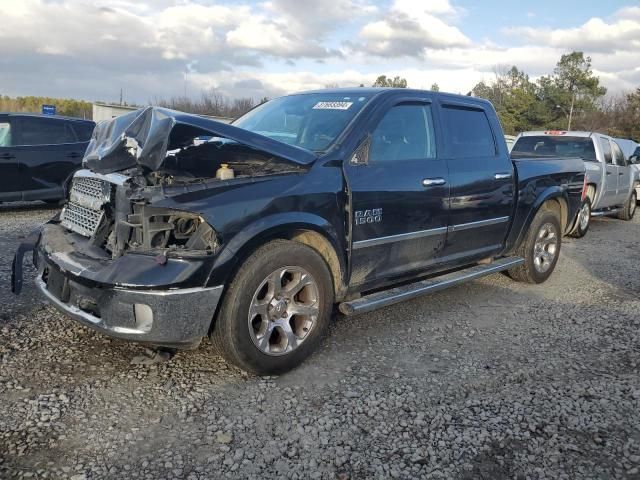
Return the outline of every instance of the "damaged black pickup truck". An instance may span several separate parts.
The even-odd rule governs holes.
[[[80,170],[74,178],[63,210],[20,246],[14,260],[13,290],[21,291],[23,254],[31,250],[38,270],[37,287],[52,304],[81,323],[118,338],[177,348],[193,348],[208,335],[226,359],[246,370],[264,374],[285,371],[297,365],[317,347],[337,304],[344,315],[361,313],[502,270],[516,280],[538,283],[546,281],[557,263],[563,234],[572,230],[584,191],[584,164],[578,159],[510,159],[496,112],[488,102],[472,98],[412,89],[360,89],[316,91],[277,98],[256,108],[230,125],[197,116],[148,107],[97,126]],[[194,137],[212,137],[204,144],[194,144]]]

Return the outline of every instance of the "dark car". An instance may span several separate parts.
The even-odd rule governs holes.
[[[174,111],[150,107],[99,125],[86,152],[84,169],[76,173],[64,210],[21,245],[14,259],[13,288],[18,293],[22,284],[22,259],[32,249],[39,270],[36,285],[53,305],[82,323],[112,336],[164,346],[190,348],[208,335],[225,358],[244,369],[259,373],[282,372],[295,366],[314,350],[326,330],[335,303],[345,315],[365,312],[503,270],[520,282],[541,283],[551,275],[559,256],[562,235],[572,229],[585,189],[585,168],[581,159],[510,159],[496,113],[490,103],[480,99],[417,90],[363,89],[318,91],[282,97],[263,104],[230,125]],[[194,147],[194,137],[212,135],[210,141]]]
[[[63,198],[65,184],[79,167],[95,126],[94,122],[85,120],[56,116],[16,113],[0,113],[0,201],[41,200],[49,202],[57,202]]]

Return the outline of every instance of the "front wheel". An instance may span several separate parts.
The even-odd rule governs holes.
[[[582,203],[580,210],[578,214],[577,223],[573,231],[571,232],[570,236],[576,238],[581,238],[585,236],[589,228],[591,215],[591,201],[587,196]]]
[[[317,348],[329,323],[333,304],[333,285],[330,272],[323,258],[310,247],[296,242],[281,240],[275,240],[258,249],[240,268],[226,293],[211,337],[213,344],[226,360],[245,370],[261,375],[281,373],[296,367]]]
[[[624,220],[628,221],[633,219],[637,206],[637,194],[634,188],[631,194],[627,201],[624,205],[622,209],[618,214],[618,218]]]
[[[547,280],[555,268],[559,256],[561,245],[561,227],[558,213],[543,206],[535,216],[522,243],[518,248],[515,254],[524,258],[524,264],[509,270],[508,274],[513,280],[531,283],[541,283]]]

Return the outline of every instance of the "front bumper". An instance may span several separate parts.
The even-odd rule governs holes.
[[[14,260],[13,277],[14,290],[18,290],[22,282],[21,266],[23,254],[34,249],[34,262],[38,267],[36,286],[43,296],[56,308],[79,322],[112,337],[163,346],[179,348],[189,348],[195,346],[207,335],[223,290],[223,286],[206,287],[188,286],[186,272],[196,273],[201,270],[198,260],[174,260],[178,265],[171,265],[172,259],[161,265],[142,255],[131,255],[114,271],[114,265],[109,261],[85,259],[80,255],[52,251],[52,245],[60,246],[62,239],[47,233],[45,226],[44,234],[39,237],[32,237],[20,246]],[[135,288],[111,281],[115,278],[146,278],[149,283],[142,285],[136,282]],[[171,281],[170,277],[181,279],[178,285]]]

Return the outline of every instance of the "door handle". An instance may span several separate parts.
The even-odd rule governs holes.
[[[625,175],[624,174],[624,172],[619,172],[619,176]]]
[[[66,155],[69,158],[79,158],[81,155],[82,154],[75,152],[73,152]]]
[[[14,159],[15,157],[16,156],[8,153],[6,153],[1,155],[0,154],[0,158],[3,159]]]
[[[508,179],[512,177],[512,174],[510,173],[496,173],[494,176],[495,179],[498,180],[504,179]]]
[[[608,171],[607,170],[606,175],[610,175],[613,173]]]
[[[422,180],[422,184],[424,187],[437,186],[444,185],[446,182],[444,178],[436,177],[438,178],[426,178]]]

